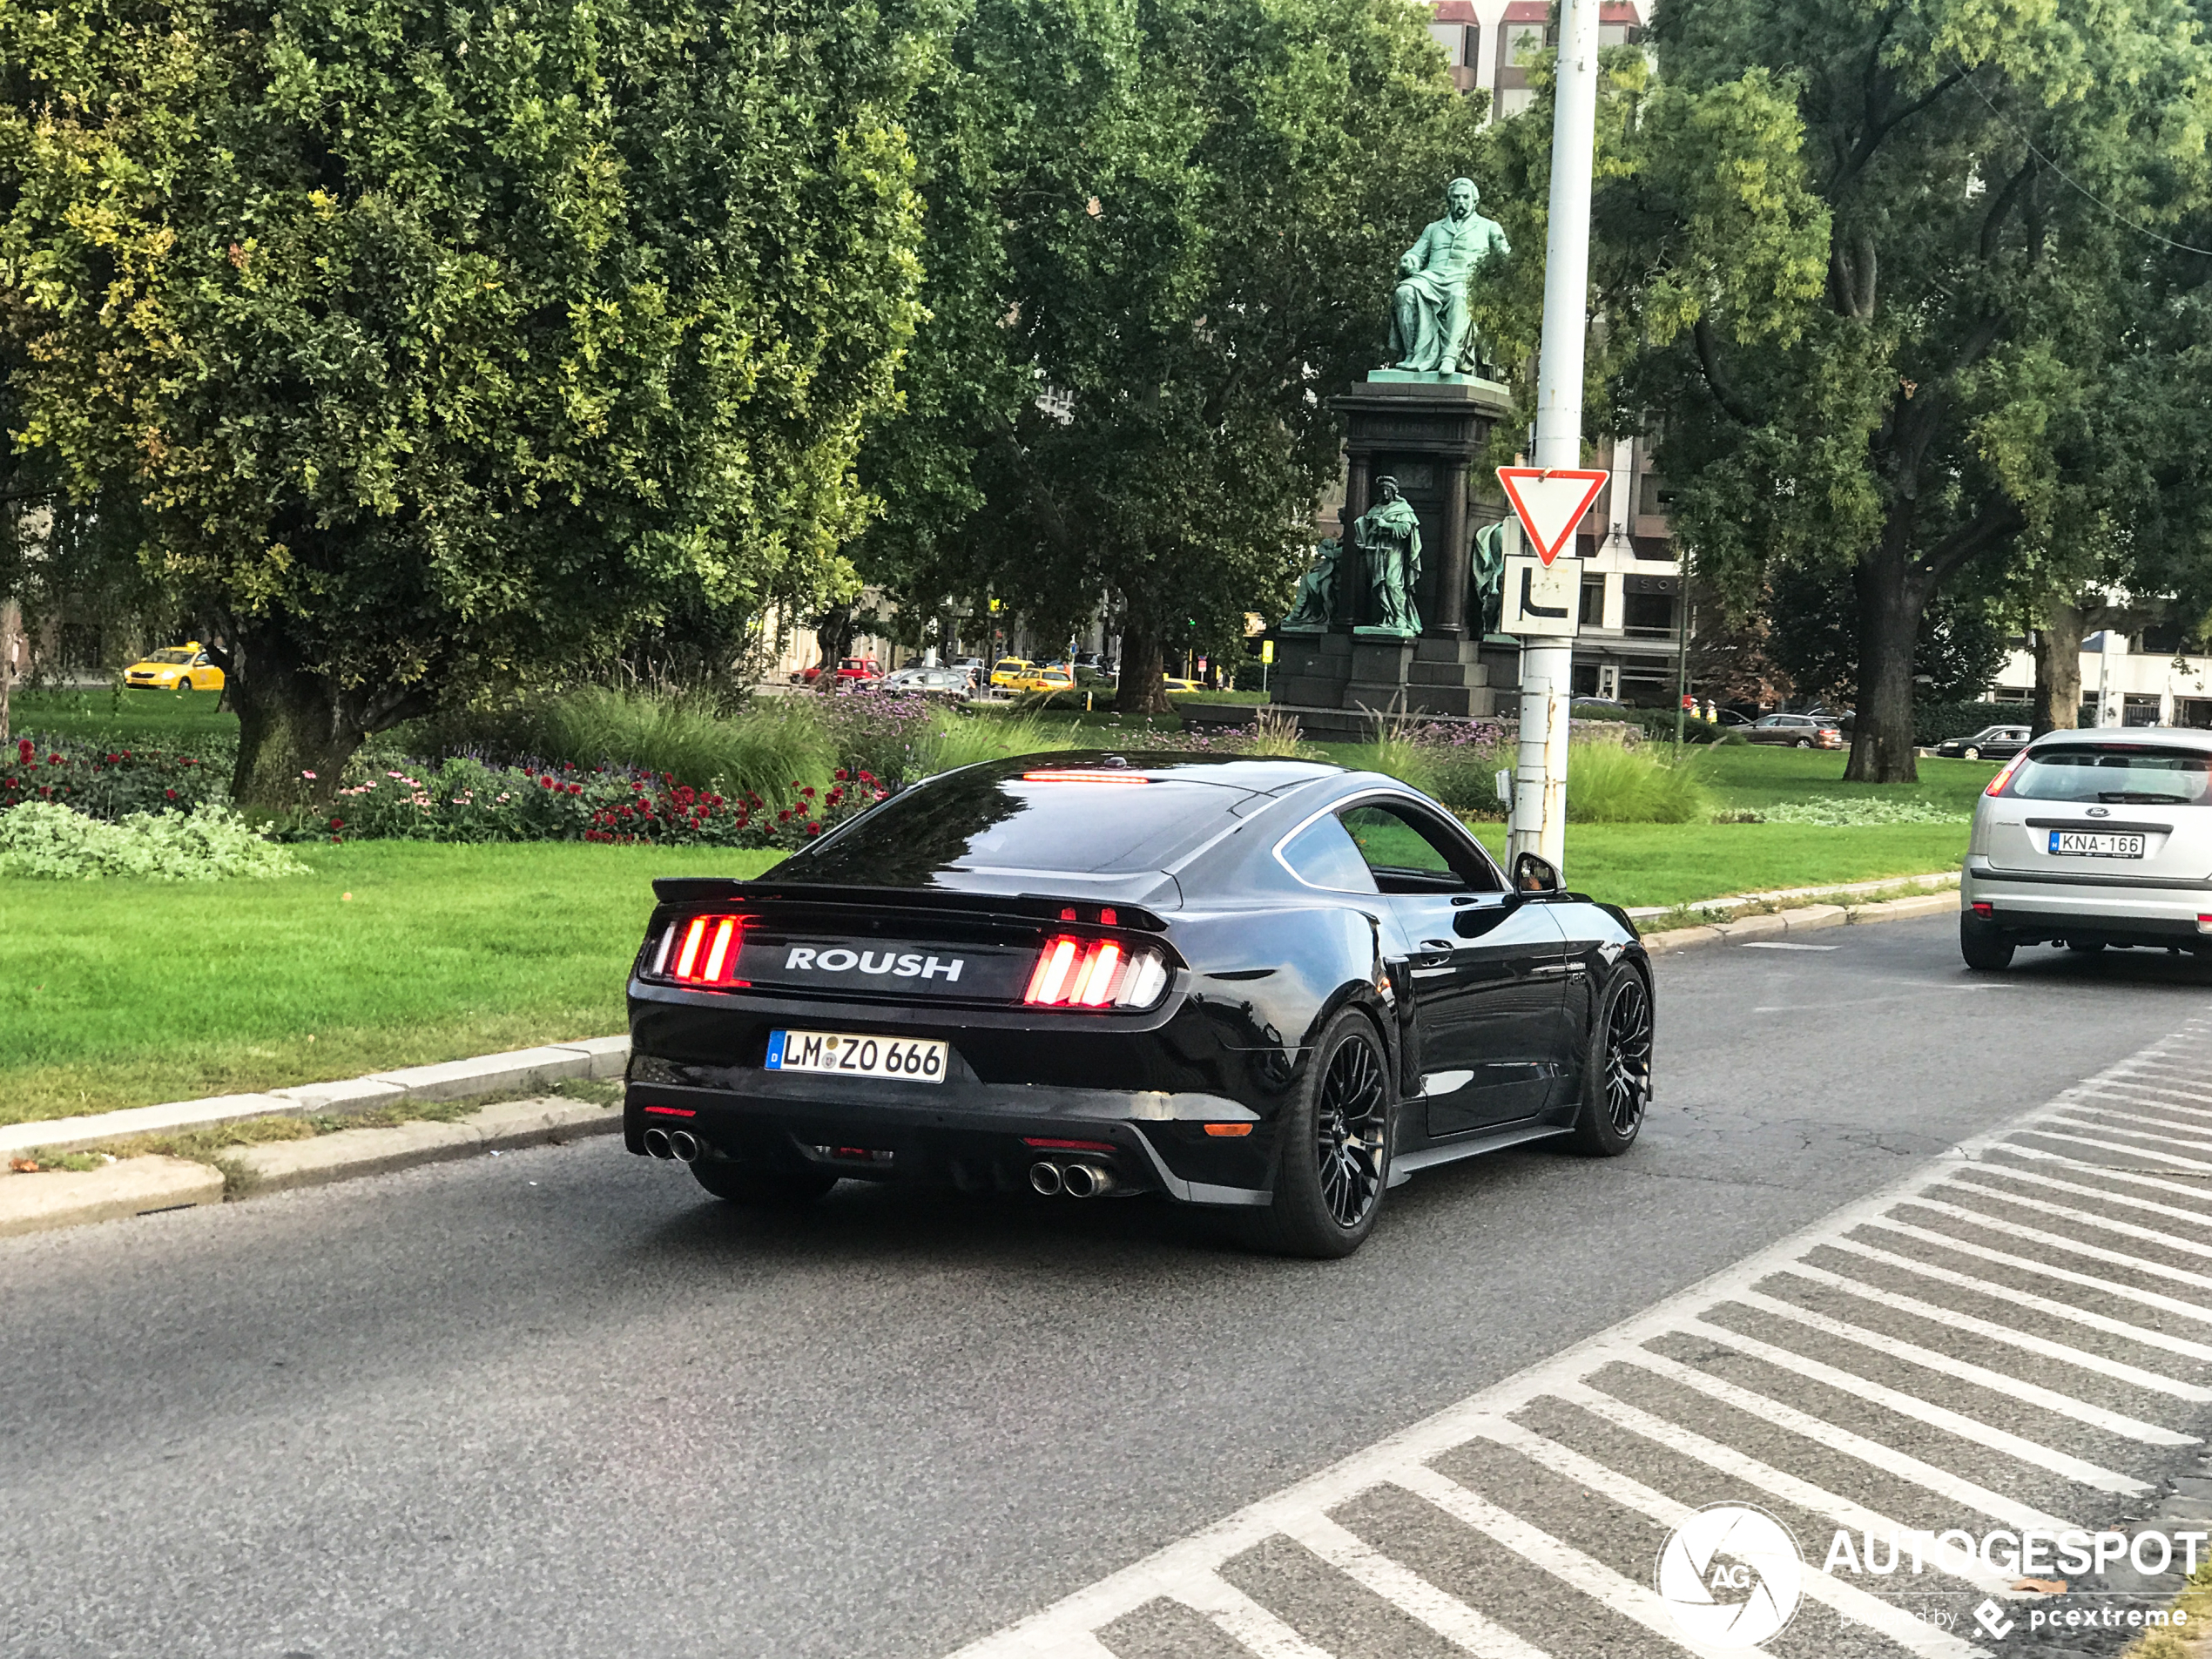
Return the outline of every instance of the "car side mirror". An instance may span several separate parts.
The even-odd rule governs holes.
[[[1517,892],[1527,894],[1558,893],[1561,889],[1561,878],[1555,867],[1538,855],[1525,852],[1515,857],[1513,867],[1513,887]]]

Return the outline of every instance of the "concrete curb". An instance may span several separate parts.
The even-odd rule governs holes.
[[[201,1163],[163,1156],[121,1161],[95,1171],[0,1177],[0,1237],[19,1235],[222,1201],[226,1182],[220,1171]]]
[[[408,1099],[439,1101],[518,1090],[536,1090],[568,1079],[613,1080],[624,1075],[629,1037],[618,1035],[376,1074],[368,1076],[0,1127],[0,1160],[34,1149],[59,1152],[84,1150],[139,1135],[182,1132],[271,1116],[351,1115]]]
[[[342,1130],[303,1140],[239,1147],[224,1155],[239,1197],[388,1173],[424,1164],[617,1133],[623,1124],[620,1108],[556,1097],[496,1103],[452,1123],[416,1120],[387,1127]],[[223,1202],[226,1186],[226,1171],[200,1163],[158,1156],[122,1160],[98,1171],[0,1177],[0,1237],[62,1229],[169,1209]]]
[[[1720,942],[1776,937],[1838,926],[1912,919],[1957,912],[1960,900],[1956,891],[1946,891],[1863,906],[1817,905],[1746,917],[1734,921],[1668,930],[1644,935],[1642,943],[1656,954]]]

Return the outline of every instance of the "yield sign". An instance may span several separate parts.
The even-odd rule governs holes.
[[[1497,469],[1500,480],[1541,562],[1548,567],[1557,556],[1609,476],[1606,470],[1503,467]]]

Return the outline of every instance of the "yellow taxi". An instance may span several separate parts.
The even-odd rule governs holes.
[[[124,671],[126,687],[180,691],[206,690],[220,691],[225,685],[224,671],[212,663],[207,653],[199,642],[188,642],[181,646],[154,651]]]
[[[1017,688],[1021,683],[1036,666],[1028,660],[1009,657],[1000,660],[995,664],[988,678],[990,686],[1003,689]]]
[[[1031,668],[1026,675],[1015,683],[1015,688],[1026,692],[1046,693],[1071,691],[1076,688],[1076,681],[1073,671],[1061,664]]]
[[[1182,678],[1163,676],[1162,684],[1164,691],[1170,692],[1194,692],[1205,689],[1197,681]]]

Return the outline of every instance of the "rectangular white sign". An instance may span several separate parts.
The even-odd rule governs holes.
[[[1548,565],[1534,556],[1516,554],[1505,559],[1501,632],[1524,637],[1574,637],[1578,630],[1583,560],[1561,556]]]

